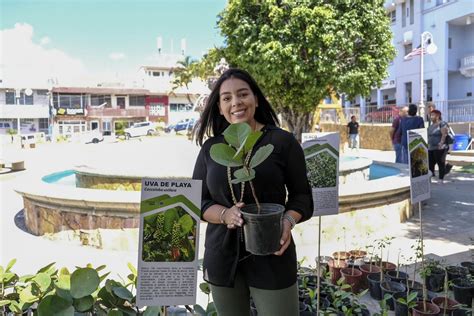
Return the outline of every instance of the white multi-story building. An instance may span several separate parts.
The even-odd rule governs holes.
[[[49,100],[49,90],[45,87],[36,88],[0,87],[0,134],[6,134],[10,128],[15,130],[20,134],[31,134],[41,132],[48,134],[50,113]]]
[[[430,32],[437,49],[436,53],[424,55],[424,90],[423,101],[432,102],[445,113],[449,113],[449,120],[474,121],[474,0],[386,0],[385,7],[392,22],[393,44],[398,54],[388,68],[389,75],[379,88],[372,90],[371,95],[366,97],[356,97],[355,104],[361,107],[361,118],[366,108],[370,105],[380,107],[391,104],[399,106],[410,103],[420,103],[421,99],[420,72],[420,55],[408,60],[403,59],[406,55],[421,45],[421,33]],[[463,110],[461,117],[456,117],[456,107]]]

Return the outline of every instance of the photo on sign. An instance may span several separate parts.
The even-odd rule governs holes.
[[[308,179],[312,188],[321,188],[336,187],[337,183],[337,168],[338,164],[337,159],[338,152],[331,145],[327,144],[313,146],[305,150],[305,156],[308,175]]]
[[[428,174],[428,159],[427,146],[423,139],[418,138],[413,140],[410,144],[410,157],[411,177],[414,178]]]
[[[182,207],[178,206],[150,215],[144,217],[144,225],[142,245],[142,260],[146,262],[190,262],[195,260],[196,250],[196,220],[191,217]]]

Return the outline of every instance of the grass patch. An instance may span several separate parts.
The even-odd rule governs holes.
[[[457,172],[466,173],[474,174],[474,164],[472,164],[468,166],[462,166],[459,170],[458,168]]]

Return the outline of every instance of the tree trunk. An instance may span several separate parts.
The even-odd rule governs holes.
[[[313,124],[313,113],[309,112],[301,113],[294,110],[290,108],[284,108],[281,113],[284,121],[287,125],[290,132],[292,132],[298,141],[301,142],[301,134],[305,132],[310,132]]]

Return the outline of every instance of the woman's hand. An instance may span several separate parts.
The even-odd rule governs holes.
[[[243,225],[243,221],[240,209],[246,205],[242,202],[240,202],[225,211],[223,218],[224,223],[226,224],[228,229],[234,229]]]
[[[275,255],[280,256],[285,252],[289,245],[291,241],[292,236],[291,235],[291,225],[288,220],[283,219],[282,223],[282,227],[283,226],[281,238],[280,242],[281,246],[280,250],[274,253]]]

